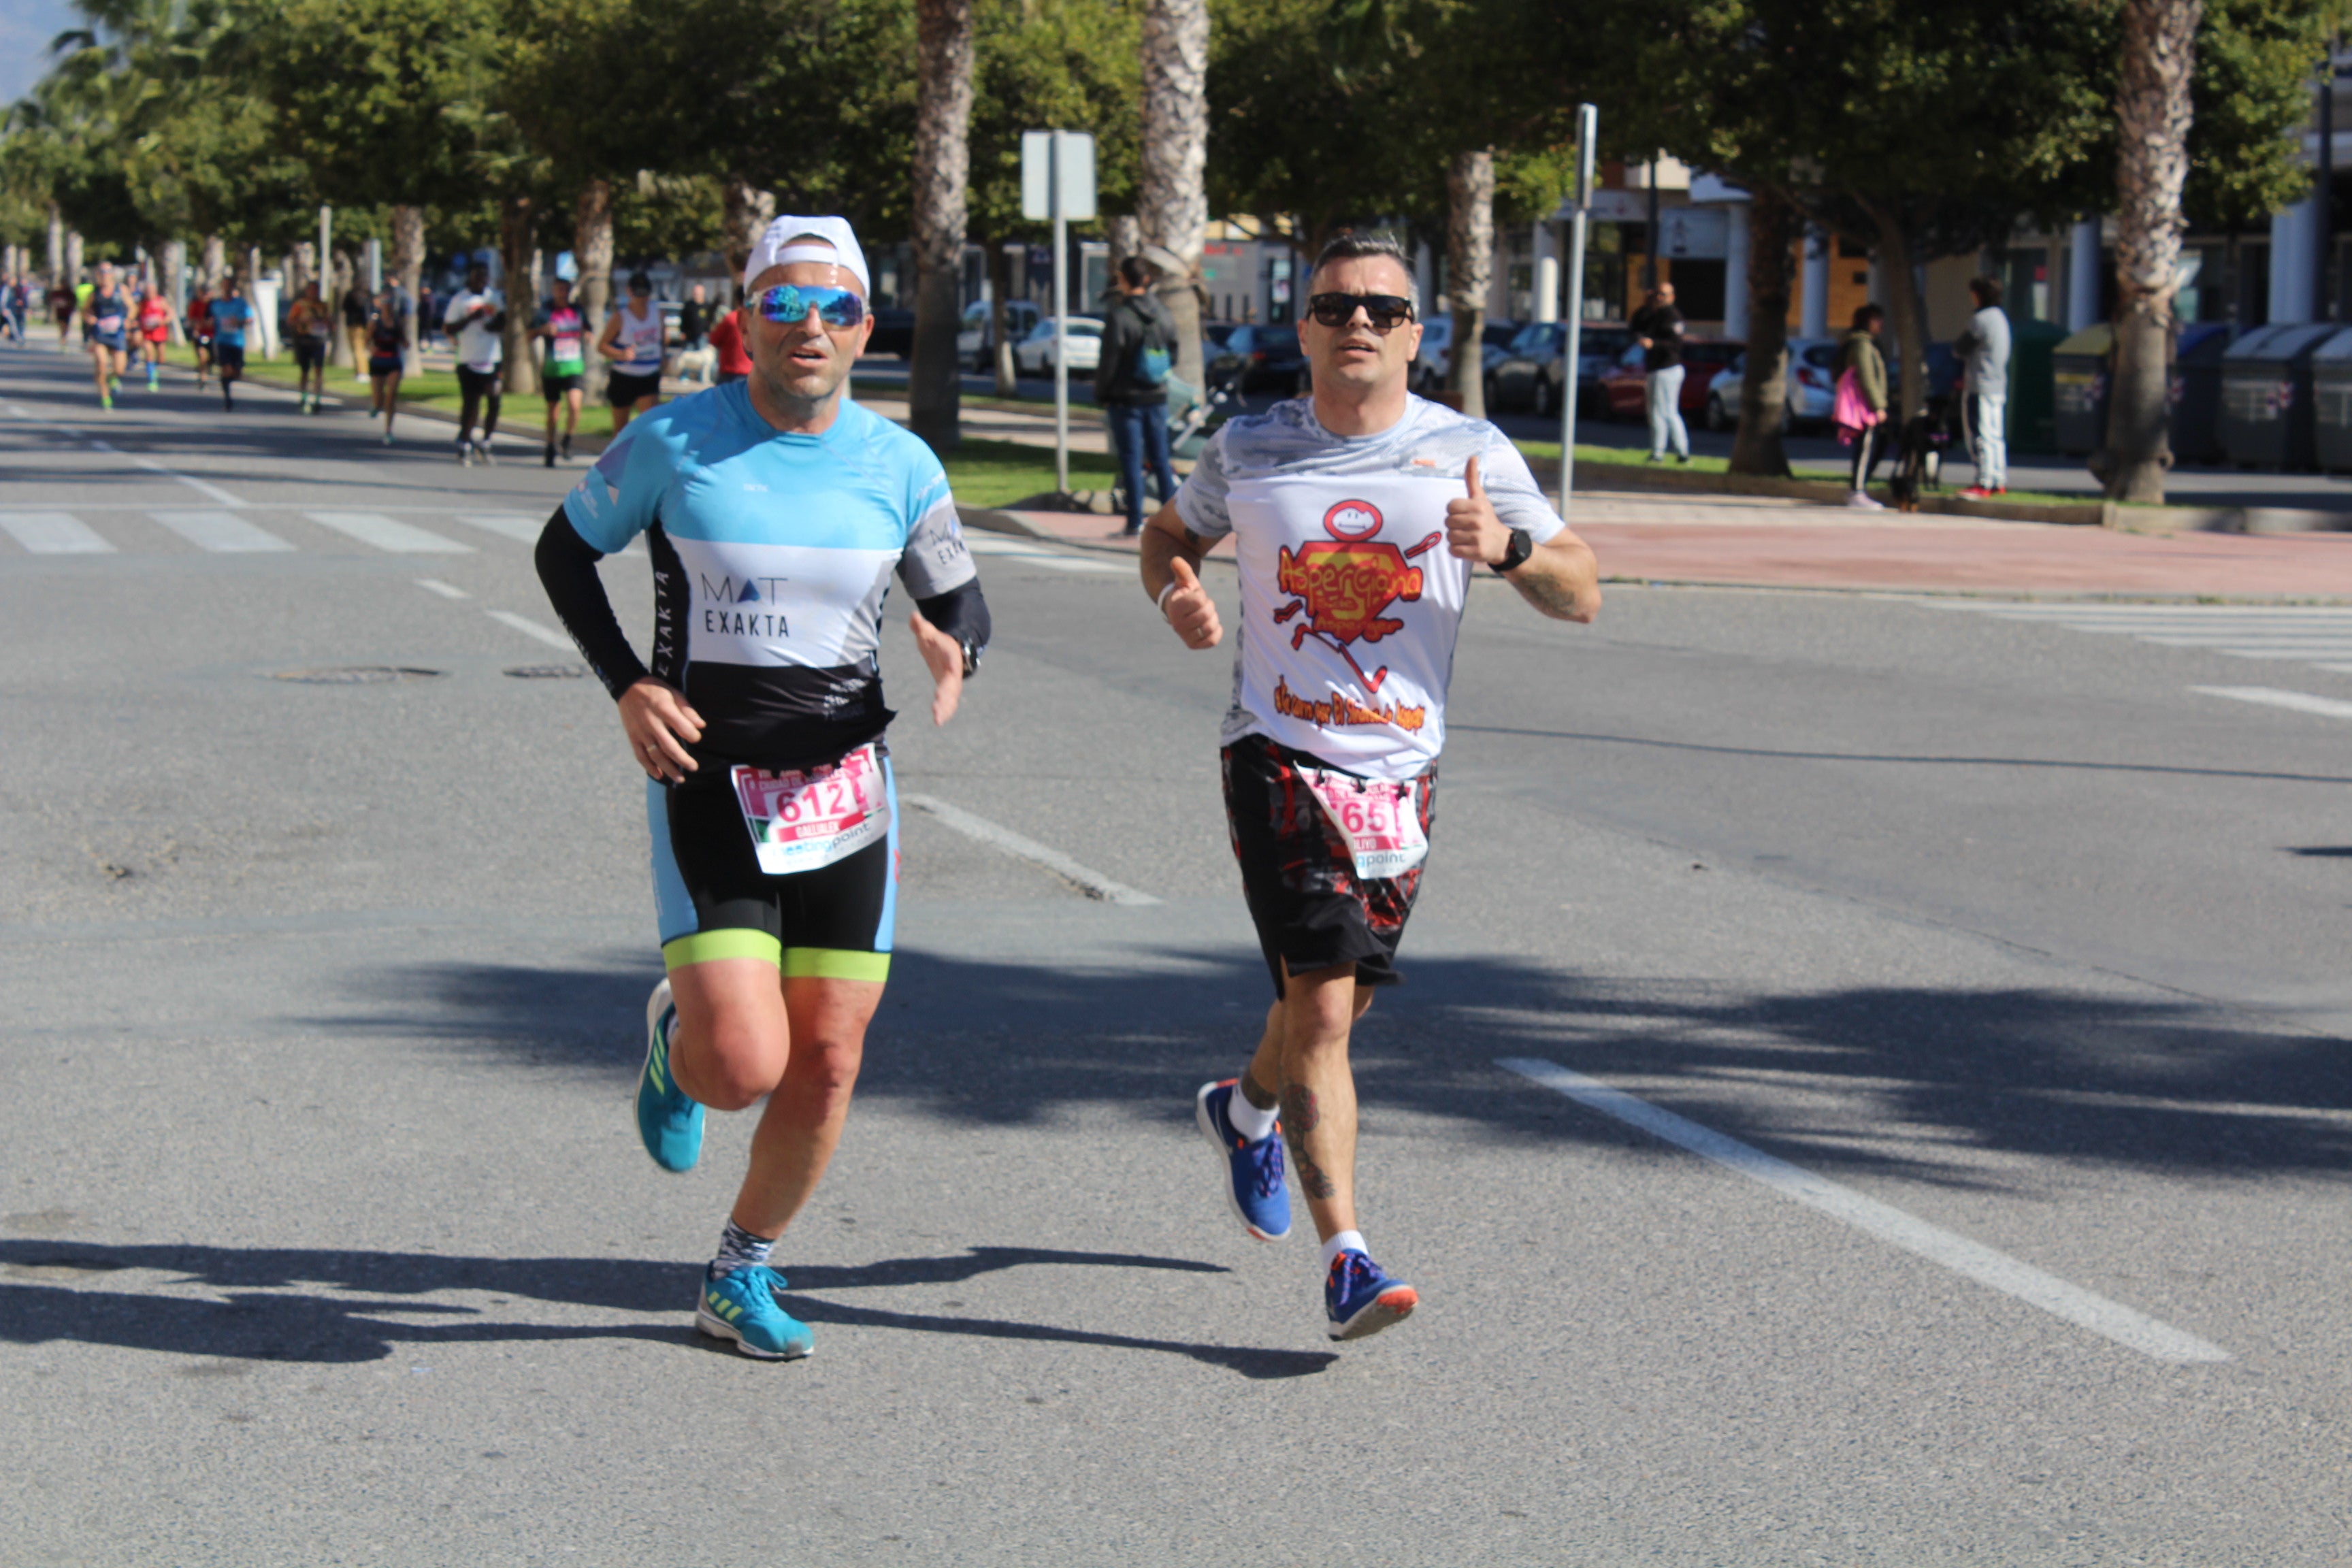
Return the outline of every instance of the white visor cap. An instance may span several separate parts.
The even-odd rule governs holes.
[[[848,221],[841,216],[778,216],[764,230],[750,254],[741,282],[748,293],[755,279],[772,267],[803,261],[828,263],[841,267],[857,278],[861,293],[870,297],[872,287],[866,258]],[[829,252],[821,246],[792,243],[795,241],[820,240],[832,248]]]

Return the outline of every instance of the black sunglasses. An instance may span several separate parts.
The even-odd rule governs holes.
[[[1343,328],[1350,323],[1359,307],[1365,311],[1370,325],[1377,331],[1387,331],[1413,318],[1412,303],[1406,298],[1393,295],[1328,292],[1312,295],[1307,302],[1310,314],[1317,322],[1328,328]]]

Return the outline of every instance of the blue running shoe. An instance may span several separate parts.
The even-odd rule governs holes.
[[[1409,1284],[1389,1276],[1364,1252],[1349,1247],[1334,1257],[1327,1284],[1327,1331],[1332,1340],[1353,1340],[1375,1333],[1412,1314],[1418,1303],[1417,1292]]]
[[[707,1269],[698,1305],[695,1326],[705,1335],[733,1342],[740,1353],[759,1359],[800,1359],[813,1354],[813,1330],[787,1314],[775,1300],[775,1292],[786,1289],[785,1278],[765,1266],[748,1266],[720,1275]]]
[[[677,1018],[667,977],[654,989],[647,1005],[647,1049],[635,1098],[635,1118],[643,1144],[655,1162],[667,1172],[685,1173],[698,1163],[703,1137],[705,1109],[677,1087],[669,1070],[668,1035]]]
[[[1228,1204],[1252,1237],[1265,1242],[1278,1240],[1289,1234],[1291,1209],[1286,1182],[1283,1147],[1278,1131],[1255,1142],[1246,1142],[1233,1126],[1227,1112],[1233,1098],[1239,1091],[1237,1079],[1204,1084],[1196,1096],[1196,1121],[1228,1170],[1224,1188]]]

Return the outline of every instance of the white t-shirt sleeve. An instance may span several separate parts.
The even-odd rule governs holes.
[[[1232,531],[1233,524],[1226,506],[1231,484],[1225,467],[1225,446],[1228,426],[1223,427],[1207,443],[1193,469],[1179,488],[1174,500],[1180,520],[1194,535],[1205,540],[1221,539]]]
[[[1480,479],[1492,506],[1507,527],[1526,529],[1533,542],[1540,545],[1560,532],[1565,526],[1537,483],[1524,457],[1501,430],[1488,424],[1486,444],[1479,458]]]

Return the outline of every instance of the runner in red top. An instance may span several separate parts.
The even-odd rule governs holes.
[[[1205,650],[1222,640],[1222,621],[1196,571],[1213,542],[1231,533],[1240,576],[1242,637],[1222,760],[1230,833],[1276,997],[1245,1073],[1199,1090],[1195,1118],[1219,1155],[1225,1200],[1254,1236],[1272,1241],[1288,1233],[1290,1210],[1276,1113],[1323,1246],[1328,1333],[1349,1340],[1386,1328],[1414,1310],[1418,1292],[1373,1261],[1358,1225],[1353,1189],[1357,1098],[1348,1054],[1350,1031],[1379,985],[1395,983],[1394,957],[1426,859],[1454,643],[1475,568],[1489,565],[1548,617],[1590,622],[1601,605],[1595,558],[1551,510],[1517,451],[1496,426],[1410,395],[1407,380],[1421,339],[1415,281],[1395,243],[1346,234],[1325,248],[1313,273],[1300,339],[1312,365],[1313,395],[1223,426],[1177,496],[1147,524],[1140,548],[1142,582],[1186,647]]]
[[[708,342],[718,353],[717,384],[722,385],[745,379],[752,369],[752,363],[744,347],[740,309],[729,312],[711,328],[708,335]]]

